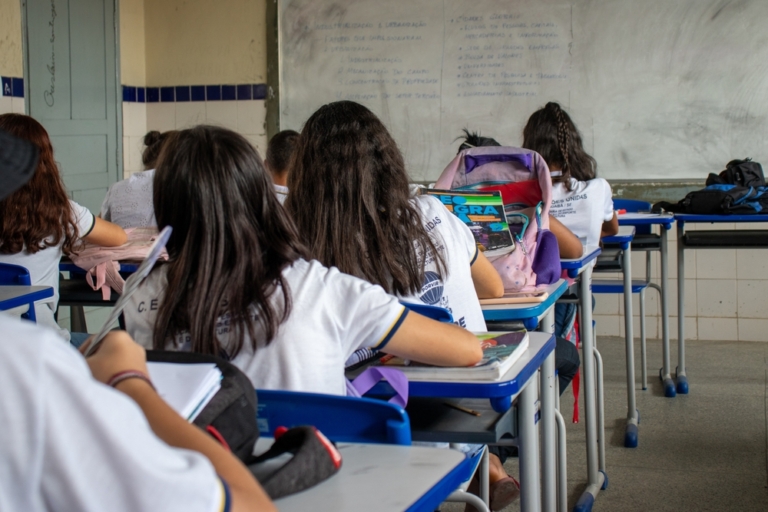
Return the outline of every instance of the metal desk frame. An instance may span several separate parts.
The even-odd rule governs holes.
[[[711,215],[673,214],[677,224],[678,292],[678,364],[676,372],[676,387],[677,393],[688,394],[689,386],[686,372],[685,359],[685,268],[684,253],[686,249],[743,249],[768,248],[767,244],[744,244],[732,243],[728,245],[717,244],[708,245],[704,244],[686,245],[685,223],[743,223],[768,222],[768,215],[764,214],[746,215],[731,214],[727,215]],[[739,232],[750,233],[760,232],[768,235],[768,230],[735,230],[728,233],[738,237]],[[707,231],[691,231],[699,236],[706,236]],[[711,232],[713,243],[717,238],[716,232]]]

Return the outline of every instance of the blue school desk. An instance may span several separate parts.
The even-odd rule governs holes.
[[[522,322],[527,331],[534,331],[538,326],[540,322],[568,288],[567,281],[561,279],[545,288],[549,296],[544,301],[536,303],[527,303],[482,305],[483,315],[486,322],[510,322],[517,321]],[[551,332],[551,327],[546,331]]]
[[[587,456],[587,486],[574,507],[574,511],[587,511],[591,509],[599,492],[607,487],[607,478],[605,470],[603,390],[602,383],[602,361],[594,343],[591,284],[593,263],[602,250],[598,246],[585,247],[582,258],[561,261],[561,266],[571,278],[578,279],[578,292],[581,312],[582,372],[584,400],[584,407]]]
[[[768,248],[768,230],[764,229],[710,230],[685,230],[685,223],[745,223],[768,222],[768,214],[742,215],[711,215],[673,214],[677,224],[678,290],[678,364],[676,373],[677,393],[687,394],[689,390],[685,364],[685,310],[684,306],[685,298],[685,266],[684,253],[686,249],[739,249]]]
[[[605,237],[601,240],[607,244],[618,244],[622,251],[622,264],[623,286],[615,292],[624,294],[624,310],[626,357],[627,379],[627,395],[628,409],[624,443],[625,447],[638,447],[638,435],[639,413],[636,405],[635,382],[632,294],[633,289],[631,259],[631,245],[635,232],[635,226],[620,226],[618,234],[610,237]]]
[[[670,214],[632,213],[627,213],[618,216],[620,226],[660,226],[660,254],[661,280],[658,289],[661,298],[663,365],[660,374],[660,378],[663,383],[666,397],[672,398],[676,396],[676,387],[671,375],[669,332],[668,273],[668,232],[671,228],[674,221],[674,216]],[[644,390],[646,386],[646,369],[644,365],[642,370]],[[646,268],[646,277],[650,280],[650,268]],[[644,315],[640,314],[643,320]]]
[[[20,315],[31,311],[32,315],[30,319],[34,319],[34,302],[54,297],[53,287],[40,286],[2,285],[0,288],[0,311],[5,311],[9,314]]]
[[[567,471],[565,465],[564,422],[556,406],[558,399],[554,383],[545,383],[545,375],[554,374],[554,357],[544,362],[542,374],[542,455],[548,463],[543,465],[544,476],[543,483],[543,511],[554,511],[560,501],[560,510],[565,510],[567,497]],[[484,318],[488,322],[522,322],[527,331],[532,331],[541,325],[541,330],[546,333],[554,333],[554,305],[568,288],[567,281],[561,279],[545,288],[549,296],[543,302],[500,305],[482,305]],[[559,491],[555,488],[558,478],[555,474],[556,468],[559,474],[560,487]],[[560,442],[558,446],[556,431],[558,427],[560,431]],[[505,330],[503,326],[496,330]],[[553,368],[544,367],[551,364]],[[557,460],[558,464],[553,463]]]
[[[316,486],[299,493],[276,500],[275,504],[281,511],[288,512],[320,511],[351,512],[367,511],[374,512],[387,512],[403,510],[410,512],[433,512],[454,491],[461,485],[464,474],[465,455],[461,451],[417,446],[404,446],[373,444],[339,443],[337,447],[342,457],[342,465],[338,473]],[[266,451],[274,440],[267,438],[259,438],[256,447],[257,454]],[[286,460],[279,458],[274,461],[275,467]],[[265,471],[269,471],[269,461],[264,466]]]
[[[61,259],[59,266],[59,271],[84,273],[86,271],[74,264],[71,260],[67,259]],[[142,261],[126,261],[124,262],[119,262],[120,268],[119,272],[128,273],[135,273]]]
[[[516,429],[519,434],[520,457],[521,511],[525,512],[542,510],[539,461],[539,437],[536,425],[536,416],[540,409],[542,430],[544,434],[542,457],[543,477],[542,481],[544,488],[554,489],[556,484],[552,479],[555,469],[554,455],[556,448],[554,437],[555,421],[555,395],[554,359],[555,339],[551,333],[530,332],[529,337],[529,348],[499,381],[451,381],[441,382],[409,381],[409,397],[452,398],[473,398],[489,400],[493,410],[501,414],[509,410],[513,400],[517,399],[516,418]],[[370,391],[371,395],[385,396],[395,394],[387,382],[380,382]],[[487,470],[481,477],[481,499],[488,503]],[[538,407],[539,397],[534,379],[540,367],[542,371],[540,375],[541,393],[541,408]],[[477,439],[467,438],[462,441],[455,439],[442,439],[448,442],[477,442]],[[545,496],[554,503],[556,493]],[[482,467],[487,468],[487,455]],[[417,437],[414,432],[414,440],[426,440]],[[438,440],[431,437],[430,441]]]

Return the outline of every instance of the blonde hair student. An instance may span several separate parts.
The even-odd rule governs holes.
[[[2,224],[2,233],[0,237],[0,262],[22,266],[29,270],[33,285],[53,286],[54,296],[50,300],[35,303],[35,312],[38,323],[53,328],[66,340],[70,340],[70,333],[59,327],[54,317],[58,302],[59,274],[59,262],[62,256],[76,252],[79,239],[103,246],[119,246],[126,242],[127,236],[121,227],[96,217],[86,208],[69,199],[56,163],[54,159],[53,148],[47,132],[41,124],[31,117],[19,114],[2,114],[0,118],[0,128],[17,137],[32,142],[40,152],[37,168],[30,181],[0,202],[0,217]],[[75,344],[84,340],[84,336],[76,336]]]
[[[409,311],[380,287],[308,259],[293,224],[285,214],[272,189],[272,181],[255,149],[241,136],[224,128],[200,126],[172,135],[161,153],[154,182],[154,203],[159,227],[174,226],[167,247],[171,261],[155,269],[134,296],[125,311],[127,329],[141,345],[158,349],[178,349],[225,356],[243,370],[257,388],[278,389],[345,394],[344,362],[358,348],[377,348],[402,357],[435,365],[456,366],[473,365],[482,358],[478,340],[465,329],[433,321]]]

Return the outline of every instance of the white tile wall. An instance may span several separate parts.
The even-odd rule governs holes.
[[[686,250],[685,311],[685,339],[763,341],[768,341],[768,249],[724,249],[720,250]],[[621,295],[597,295],[595,317],[598,335],[624,336],[623,299]],[[669,264],[670,276],[668,292],[670,319],[670,336],[672,343],[676,343],[678,309],[677,304],[676,229],[670,230]],[[660,338],[662,334],[659,293],[649,288],[646,292],[646,321],[649,338]],[[645,271],[644,254],[633,253],[633,276],[639,279]],[[639,298],[636,294],[633,298],[633,321],[635,338],[639,338]],[[660,282],[659,253],[654,253],[652,259],[652,275],[655,282]],[[737,227],[732,224],[698,225],[694,229],[714,229],[731,230]],[[750,229],[768,229],[768,226],[750,225]]]
[[[11,98],[12,104],[12,113],[25,114],[25,98],[13,97]]]
[[[4,96],[0,95],[0,114],[13,113],[13,106],[12,97],[8,96]]]

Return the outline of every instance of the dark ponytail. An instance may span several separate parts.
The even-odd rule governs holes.
[[[568,114],[556,102],[549,102],[542,108],[532,114],[525,127],[523,133],[524,138],[523,147],[538,152],[545,160],[550,168],[559,167],[563,173],[560,177],[553,177],[553,183],[564,183],[570,191],[570,178],[572,177],[579,181],[587,181],[595,178],[597,165],[595,159],[584,151],[582,140],[578,130]]]

